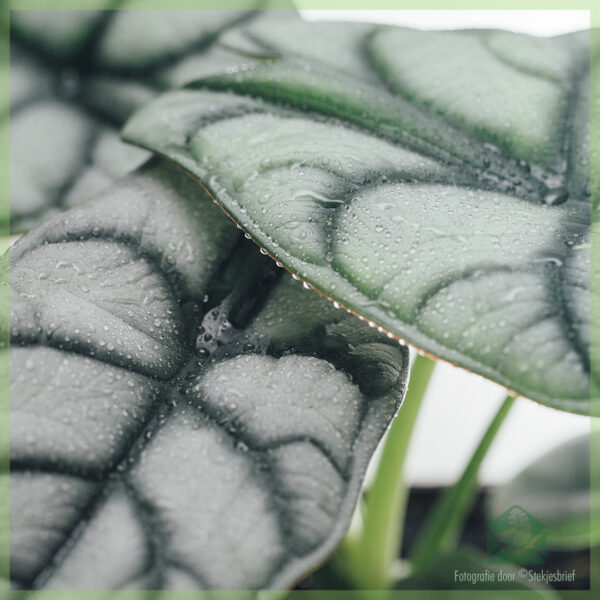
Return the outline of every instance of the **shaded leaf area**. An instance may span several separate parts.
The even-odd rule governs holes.
[[[598,465],[591,461],[591,449],[596,449],[600,440],[600,432],[596,431],[590,435],[586,435],[565,443],[540,458],[525,469],[511,481],[493,492],[488,503],[488,514],[491,521],[515,505],[521,507],[541,521],[545,527],[544,534],[549,548],[566,549],[586,548],[598,545],[600,541],[600,474]]]
[[[14,232],[26,231],[53,214],[86,200],[144,162],[147,153],[123,143],[118,139],[118,128],[134,109],[158,92],[196,77],[237,64],[240,56],[216,44],[219,34],[246,20],[269,19],[268,13],[238,10],[186,10],[182,11],[134,10],[136,1],[106,2],[107,9],[119,5],[123,10],[71,11],[13,11],[11,18],[11,83],[10,87],[11,133],[11,227]],[[247,9],[257,9],[268,3],[260,0],[248,0]],[[8,107],[4,107],[3,127],[8,127]],[[283,11],[284,15],[294,18],[294,13]]]
[[[249,59],[241,70],[201,78],[144,106],[125,126],[124,138],[173,160],[196,177],[240,225],[278,261],[327,296],[427,352],[489,378],[525,396],[556,408],[583,413],[589,411],[590,382],[590,268],[589,47],[586,33],[542,39],[500,31],[426,33],[399,28],[361,25],[296,23],[279,29],[249,25],[238,33],[246,50],[272,57],[268,62]]]
[[[303,287],[257,251],[187,176],[165,162],[151,162],[89,203],[52,219],[23,238],[11,250],[11,577],[16,587],[32,589],[246,589],[286,587],[319,563],[340,541],[349,522],[369,458],[402,401],[409,359],[406,349]]]

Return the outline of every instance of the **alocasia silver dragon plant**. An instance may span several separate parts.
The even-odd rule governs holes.
[[[544,39],[495,30],[428,32],[359,23],[305,23],[292,11],[15,11],[11,13],[11,225],[15,234],[31,230],[12,246],[3,263],[4,282],[10,281],[10,379],[10,482],[10,572],[3,574],[14,589],[143,590],[288,589],[324,562],[345,537],[372,453],[393,421],[374,486],[364,497],[362,533],[347,538],[323,570],[357,587],[452,588],[451,572],[479,568],[481,557],[454,541],[473,500],[478,467],[513,400],[507,398],[458,484],[441,499],[400,571],[396,564],[405,496],[401,468],[417,407],[434,363],[421,356],[414,361],[406,405],[401,408],[409,377],[409,345],[504,385],[510,392],[563,411],[588,414],[598,406],[597,376],[591,356],[591,244],[598,201],[590,156],[590,101],[595,92],[589,31]],[[591,538],[584,535],[592,494],[585,476],[570,485],[543,475],[543,461],[490,499],[490,513],[510,502],[539,506],[540,491],[570,487],[578,508],[537,509],[552,527],[550,541],[584,547],[598,541],[595,505]],[[568,471],[578,460],[574,449],[561,453]],[[529,594],[555,597],[545,586]],[[530,588],[519,580],[503,587]]]

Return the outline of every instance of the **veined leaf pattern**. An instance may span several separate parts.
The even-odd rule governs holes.
[[[424,32],[381,26],[297,23],[279,29],[248,25],[245,39],[263,59],[249,59],[243,68],[199,79],[144,106],[123,130],[126,139],[171,159],[199,179],[222,206],[270,255],[319,291],[381,328],[433,355],[483,375],[523,395],[553,407],[581,413],[589,412],[590,388],[597,399],[596,382],[590,378],[590,275],[589,46],[586,32],[546,40],[502,31]]]

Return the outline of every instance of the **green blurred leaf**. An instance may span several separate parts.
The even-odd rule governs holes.
[[[122,10],[13,10],[11,18],[10,90],[11,130],[11,227],[14,232],[26,231],[56,213],[85,201],[144,162],[148,154],[122,142],[118,138],[118,128],[135,108],[159,92],[198,76],[205,75],[239,63],[241,56],[217,44],[220,33],[246,21],[269,19],[269,13],[247,10],[135,10],[135,1],[113,1],[106,2],[107,8],[118,6]],[[246,9],[261,8],[265,1],[245,0]],[[5,106],[0,114],[6,121],[9,112]],[[286,18],[295,18],[294,12],[283,12]]]

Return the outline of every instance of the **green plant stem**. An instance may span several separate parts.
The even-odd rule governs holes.
[[[353,580],[364,589],[380,589],[388,587],[392,578],[392,565],[397,560],[402,536],[402,527],[407,499],[408,491],[404,481],[404,464],[413,429],[427,386],[436,363],[423,356],[418,356],[412,366],[408,391],[402,407],[392,425],[386,439],[374,483],[368,493],[363,532],[352,551],[351,567]]]
[[[414,571],[428,568],[437,554],[450,549],[456,542],[464,526],[465,520],[474,503],[478,490],[478,474],[481,464],[495,437],[515,401],[514,397],[507,395],[476,448],[460,479],[450,488],[443,495],[432,510],[424,526],[412,556]]]

